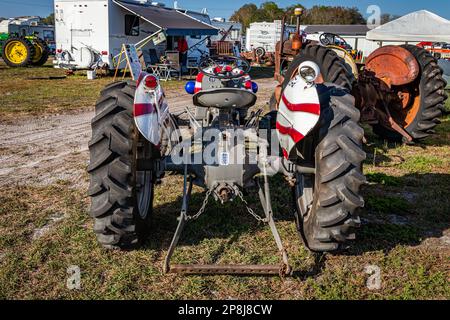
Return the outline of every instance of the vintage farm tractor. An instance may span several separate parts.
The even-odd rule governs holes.
[[[0,53],[4,61],[8,66],[13,67],[40,66],[44,65],[48,59],[50,51],[46,42],[35,35],[29,36],[19,36],[18,34],[10,33],[0,33]]]
[[[90,213],[94,220],[94,230],[100,243],[107,248],[131,248],[141,243],[149,236],[155,187],[162,182],[167,172],[183,175],[183,194],[178,224],[164,262],[163,271],[187,274],[240,274],[289,275],[292,270],[275,223],[271,200],[270,175],[283,175],[292,191],[292,210],[299,234],[307,248],[315,252],[336,251],[347,247],[360,223],[357,209],[365,205],[359,189],[366,181],[362,171],[362,164],[366,157],[362,147],[364,131],[360,125],[361,116],[376,128],[379,134],[403,137],[408,142],[429,136],[438,121],[445,96],[441,69],[437,65],[435,59],[421,49],[410,46],[382,48],[369,57],[366,67],[356,78],[344,61],[330,48],[306,41],[298,33],[279,43],[276,78],[280,81],[271,101],[273,111],[254,110],[258,85],[249,77],[250,65],[245,59],[223,56],[206,58],[201,61],[196,81],[186,84],[186,90],[193,95],[194,110],[187,108],[183,114],[171,114],[159,78],[143,72],[137,82],[117,82],[105,87],[96,105],[96,114],[92,122],[92,139],[89,144],[91,160],[88,169],[91,179],[89,192],[92,202]],[[213,199],[220,203],[238,201],[254,219],[269,225],[280,254],[280,265],[171,265],[170,261],[186,224],[206,213],[208,201]],[[191,213],[190,201],[193,184],[206,190],[202,206]],[[258,192],[263,214],[259,214],[249,207],[246,194],[252,189]]]
[[[279,110],[264,114],[263,109],[250,111],[256,102],[258,86],[249,76],[250,65],[247,61],[239,58],[222,56],[203,59],[196,82],[187,83],[186,90],[193,95],[195,110],[185,109],[185,119],[171,113],[158,79],[153,75],[142,73],[137,82],[118,82],[105,87],[96,106],[96,115],[92,122],[93,137],[89,144],[91,159],[88,169],[91,179],[89,194],[92,200],[91,215],[95,219],[94,230],[100,243],[107,248],[129,248],[142,242],[149,234],[155,186],[161,182],[166,172],[182,174],[184,183],[179,222],[163,267],[164,272],[195,274],[275,274],[288,275],[291,271],[287,255],[276,227],[271,203],[269,177],[276,174],[282,174],[289,183],[294,195],[294,215],[300,234],[309,249],[320,252],[337,250],[346,246],[347,240],[355,239],[354,230],[359,224],[359,219],[353,212],[364,204],[358,188],[366,182],[361,170],[366,155],[362,149],[363,129],[358,125],[359,113],[348,90],[332,83],[316,83],[322,76],[319,66],[311,60],[303,61],[283,92],[283,102]],[[196,219],[204,213],[210,198],[221,203],[235,200],[240,202],[254,218],[269,225],[280,253],[281,263],[276,265],[171,265],[170,260],[186,223]],[[205,189],[205,199],[200,209],[190,212],[190,197],[193,184]],[[264,214],[259,214],[249,207],[245,194],[251,189],[257,189]]]
[[[321,38],[319,43],[308,41],[301,36],[300,27],[301,9],[295,12],[297,17],[297,32],[285,40],[283,29],[281,41],[277,44],[275,78],[280,84],[271,101],[272,108],[276,111],[282,99],[282,93],[288,84],[291,78],[297,74],[298,66],[305,60],[313,61],[320,66],[322,77],[321,82],[337,84],[347,90],[355,97],[355,105],[361,113],[361,122],[370,124],[377,135],[387,139],[413,143],[425,138],[434,133],[433,129],[440,123],[439,119],[442,115],[444,102],[448,98],[445,92],[446,82],[443,77],[443,72],[435,58],[428,52],[422,48],[413,45],[387,46],[379,48],[366,59],[365,64],[357,63],[352,55],[346,49],[335,46],[334,41],[335,35],[328,34]]]

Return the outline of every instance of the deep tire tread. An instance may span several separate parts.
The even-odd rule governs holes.
[[[132,166],[134,137],[133,122],[132,118],[134,95],[136,85],[132,82],[114,82],[103,89],[96,105],[96,115],[92,121],[92,138],[89,143],[91,158],[88,171],[91,176],[91,181],[88,193],[92,202],[90,214],[94,219],[94,231],[100,244],[109,249],[120,249],[134,247],[142,242],[144,238],[140,222],[136,215],[136,205],[134,179]]]

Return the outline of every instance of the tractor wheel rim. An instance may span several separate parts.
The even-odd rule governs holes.
[[[25,45],[19,41],[13,41],[9,43],[8,43],[5,49],[6,58],[10,61],[16,64],[20,64],[26,61],[28,55],[28,51]]]
[[[37,63],[41,58],[43,53],[43,49],[41,45],[37,44],[33,47],[35,47],[35,53],[32,60],[33,63]]]
[[[150,210],[151,204],[151,198],[153,186],[151,179],[151,172],[147,171],[142,172],[137,172],[137,180],[140,186],[137,191],[137,196],[138,208],[139,214],[142,219],[146,219],[147,216]]]
[[[392,115],[394,119],[398,124],[402,125],[406,128],[412,124],[416,118],[420,110],[421,100],[421,96],[419,92],[412,92],[410,88],[406,88],[399,91],[399,96],[400,100],[398,105],[396,107],[397,112]]]
[[[405,119],[406,127],[410,126],[413,123],[417,116],[419,112],[421,103],[421,96],[419,95],[417,95],[414,99],[410,108],[404,111],[406,111]]]

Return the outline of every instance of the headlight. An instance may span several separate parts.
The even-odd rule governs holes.
[[[302,63],[301,63],[298,70],[299,75],[308,83],[312,83],[317,79],[320,74],[320,70],[319,66],[315,63],[311,61],[306,61]]]

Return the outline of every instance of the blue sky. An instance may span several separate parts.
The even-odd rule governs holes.
[[[301,3],[306,7],[310,7],[317,4],[330,5],[357,6],[364,15],[368,6],[374,4],[379,6],[383,12],[401,15],[414,11],[422,9],[426,9],[444,17],[450,20],[450,5],[448,0],[349,0],[278,0],[277,3],[283,7],[297,3]],[[53,0],[0,0],[0,16],[6,16],[35,15],[46,16],[52,11],[53,5]],[[221,1],[207,0],[179,0],[179,5],[185,8],[197,10],[207,7],[210,13],[211,17],[229,17],[233,11],[240,7],[244,3],[250,3],[261,4],[265,0],[225,0]],[[168,6],[172,6],[173,0],[159,0],[159,2],[164,2]]]

